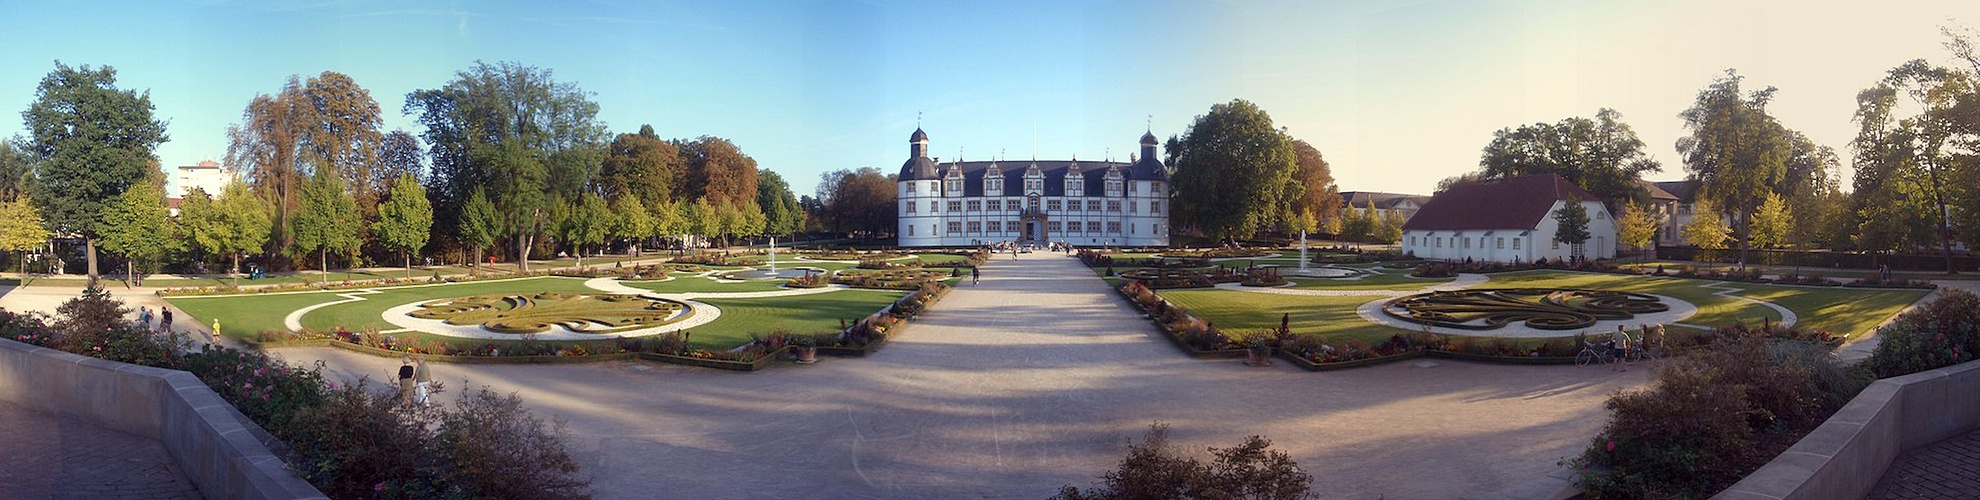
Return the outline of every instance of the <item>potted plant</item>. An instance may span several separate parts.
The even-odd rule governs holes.
[[[797,355],[797,363],[802,364],[810,364],[816,362],[818,340],[815,335],[801,335],[794,338],[795,351]]]
[[[1244,341],[1246,345],[1247,359],[1246,364],[1252,366],[1269,366],[1275,339],[1273,335],[1262,333],[1256,333],[1246,336]]]

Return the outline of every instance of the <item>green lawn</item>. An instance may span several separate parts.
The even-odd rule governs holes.
[[[1764,287],[1755,286],[1740,295],[1776,303],[1795,311],[1800,317],[1798,328],[1819,329],[1856,338],[1929,293],[1923,290],[1872,290],[1837,288]]]
[[[702,348],[730,348],[747,341],[750,333],[765,334],[778,327],[801,333],[837,330],[840,318],[852,321],[876,312],[908,292],[889,290],[849,290],[811,295],[741,299],[704,299],[723,310],[723,316],[711,323],[693,329],[692,343]],[[466,283],[435,286],[384,288],[379,294],[362,295],[366,300],[334,305],[313,311],[302,318],[303,327],[324,332],[340,326],[350,330],[398,328],[382,320],[384,310],[407,303],[482,294],[526,292],[596,292],[583,286],[583,278],[539,277],[522,280]],[[239,339],[263,330],[286,330],[282,320],[292,311],[306,306],[342,300],[346,291],[207,297],[175,297],[166,299],[192,317],[179,319],[209,324],[217,317],[223,322],[223,333]],[[761,291],[766,284],[771,288],[782,281],[756,281],[734,284],[718,284],[701,278],[682,278],[669,282],[653,282],[649,285],[684,284],[674,291]],[[492,341],[407,332],[404,337],[476,346]],[[683,285],[697,282],[706,283],[707,290]]]
[[[1277,327],[1280,315],[1290,313],[1295,332],[1323,334],[1368,342],[1380,340],[1401,330],[1365,322],[1356,315],[1355,308],[1378,297],[1335,297],[1262,294],[1238,291],[1195,289],[1159,290],[1160,294],[1230,333],[1241,334],[1249,331]],[[1779,321],[1780,315],[1770,307],[1715,294],[1721,290],[1700,288],[1705,281],[1680,279],[1550,271],[1524,271],[1493,274],[1483,288],[1513,288],[1524,287],[1608,289],[1665,295],[1693,303],[1700,311],[1684,323],[1712,325],[1740,322]],[[1800,287],[1731,283],[1740,296],[1774,302],[1797,313],[1801,327],[1840,333],[1860,333],[1885,320],[1927,293],[1923,291]]]
[[[287,331],[282,322],[287,314],[296,309],[312,305],[344,299],[329,292],[213,297],[174,297],[165,299],[174,306],[186,312],[192,318],[176,318],[175,321],[191,321],[210,326],[216,317],[222,321],[222,333],[235,338],[244,338],[250,334],[268,330]]]
[[[1297,333],[1318,333],[1337,340],[1356,340],[1373,344],[1405,330],[1367,322],[1359,318],[1355,310],[1361,305],[1381,298],[1373,296],[1336,297],[1283,295],[1208,289],[1172,289],[1157,292],[1174,303],[1184,307],[1228,334],[1236,336],[1278,327],[1282,314],[1291,314],[1290,327]]]
[[[795,333],[811,333],[837,331],[843,318],[848,324],[878,311],[907,293],[903,291],[855,289],[819,294],[782,297],[731,299],[696,299],[720,308],[723,314],[711,323],[692,329],[691,342],[697,346],[707,348],[728,348],[747,342],[751,333],[763,335],[779,327]]]

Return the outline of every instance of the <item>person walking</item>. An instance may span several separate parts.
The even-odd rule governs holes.
[[[152,331],[152,314],[148,307],[143,307],[138,317],[142,327],[148,331]]]
[[[402,358],[402,365],[398,371],[398,377],[401,393],[401,404],[410,404],[412,400],[415,376],[415,368],[413,367],[411,358],[407,356]]]
[[[430,406],[430,386],[432,379],[430,371],[427,365],[427,359],[425,355],[421,355],[416,363],[415,372],[416,402],[422,406]]]
[[[972,285],[976,285],[980,279],[980,268],[973,267],[971,273],[972,281]]]
[[[162,308],[161,321],[160,326],[162,331],[167,332],[172,332],[172,325],[174,320],[174,316],[172,312],[169,308]]]

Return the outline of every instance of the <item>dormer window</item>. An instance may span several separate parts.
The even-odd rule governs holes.
[[[984,175],[984,196],[1002,196],[1004,187],[1002,176],[993,171]]]

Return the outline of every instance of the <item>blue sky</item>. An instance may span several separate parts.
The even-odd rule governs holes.
[[[121,86],[149,90],[173,139],[158,150],[166,167],[225,156],[225,130],[255,94],[276,92],[289,76],[342,71],[370,90],[386,114],[386,129],[419,130],[401,110],[406,92],[439,86],[476,60],[508,60],[543,67],[593,93],[614,133],[652,124],[663,137],[724,136],[807,195],[823,171],[864,166],[898,169],[919,113],[936,156],[951,158],[1126,158],[1145,127],[1166,139],[1216,103],[1248,98],[1329,158],[1342,189],[1428,193],[1439,179],[1476,168],[1478,152],[1496,129],[1617,108],[1666,167],[1655,179],[1684,177],[1672,144],[1681,132],[1677,114],[1723,68],[1737,67],[1752,87],[1780,86],[1772,111],[1787,124],[1846,154],[1855,94],[1895,65],[1917,57],[1945,63],[1938,27],[1952,21],[1980,27],[1980,1],[1902,1],[1857,2],[1593,1],[1210,2],[1202,0],[1002,2],[392,2],[0,2],[0,137],[23,133],[17,117],[54,61],[117,67]]]

